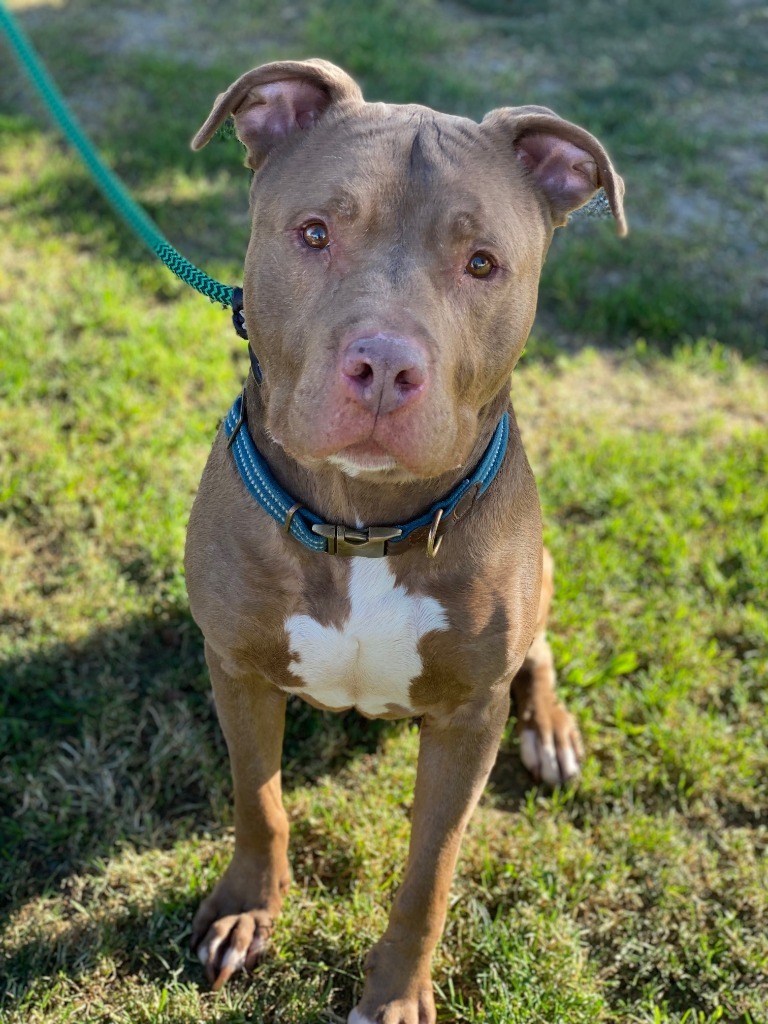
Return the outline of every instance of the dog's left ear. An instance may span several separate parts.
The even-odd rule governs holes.
[[[600,186],[606,193],[619,235],[626,235],[628,229],[623,207],[624,183],[615,170],[604,148],[598,140],[587,131],[561,118],[548,108],[537,106],[523,106],[512,108],[500,108],[489,113],[482,122],[484,128],[507,141],[519,161],[528,171],[533,184],[544,196],[550,208],[553,227],[564,226],[570,213],[587,203]]]

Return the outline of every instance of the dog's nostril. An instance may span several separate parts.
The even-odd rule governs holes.
[[[368,362],[360,361],[354,365],[351,369],[347,371],[347,375],[363,385],[369,384],[373,380],[374,374],[373,368]]]
[[[397,373],[394,382],[396,387],[403,391],[411,390],[420,386],[423,382],[424,375],[415,367],[410,367]]]

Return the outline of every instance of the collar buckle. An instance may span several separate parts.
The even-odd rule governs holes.
[[[340,525],[320,523],[311,525],[312,532],[327,539],[327,553],[342,556],[384,557],[387,553],[387,542],[402,536],[403,530],[399,527],[379,527],[375,526],[359,530]]]

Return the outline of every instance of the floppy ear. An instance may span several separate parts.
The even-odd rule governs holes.
[[[234,115],[237,136],[247,149],[247,164],[256,171],[275,144],[295,132],[312,128],[332,105],[348,102],[361,105],[363,98],[358,86],[344,71],[320,58],[301,62],[287,61],[263,65],[244,74],[217,98],[210,115],[192,140],[192,150],[200,150],[230,115]]]
[[[532,182],[545,198],[551,211],[553,227],[562,226],[567,223],[568,214],[585,204],[600,187],[604,189],[615,220],[618,234],[624,237],[628,230],[623,206],[624,184],[599,141],[587,131],[561,118],[547,108],[536,106],[494,109],[482,122],[483,126],[507,139],[521,164],[528,170]]]

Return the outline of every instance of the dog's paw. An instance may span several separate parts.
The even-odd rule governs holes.
[[[537,716],[533,714],[524,715],[518,727],[520,742],[520,754],[523,763],[537,781],[542,781],[550,787],[565,786],[573,783],[580,776],[580,768],[584,753],[581,737],[574,718],[560,703],[555,701],[545,715]]]
[[[366,1012],[362,1012],[360,1006],[352,1010],[348,1018],[347,1024],[436,1024],[436,1014],[431,991],[422,998],[414,999],[394,1000],[378,1007],[371,1011],[372,1015]]]
[[[211,893],[203,900],[194,917],[190,944],[205,967],[206,975],[214,990],[218,991],[236,972],[253,968],[266,950],[283,897],[289,886],[290,874],[287,861],[283,858],[270,858],[264,862],[238,857],[237,849],[233,860]]]
[[[382,939],[369,951],[365,964],[366,981],[360,1002],[349,1014],[347,1024],[436,1024],[436,1013],[428,961],[419,968],[413,956],[413,950],[400,948],[399,944]]]
[[[266,950],[273,927],[272,917],[265,911],[257,910],[224,916],[214,920],[199,939],[204,924],[198,924],[198,918],[205,907],[204,903],[196,918],[193,933],[193,945],[214,991],[221,989],[235,972],[253,968]]]

